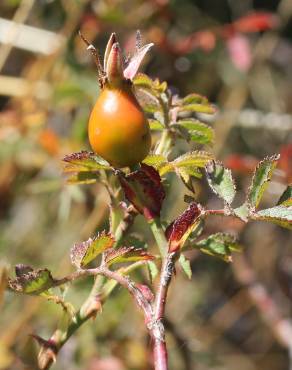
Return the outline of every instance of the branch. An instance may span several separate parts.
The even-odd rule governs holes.
[[[56,361],[56,357],[59,351],[72,335],[86,322],[91,318],[94,318],[100,309],[102,305],[118,284],[118,280],[108,280],[106,284],[101,283],[103,286],[101,290],[99,284],[100,282],[96,279],[93,289],[87,299],[65,329],[58,328],[53,334],[49,340],[40,342],[41,346],[38,358],[40,369],[45,370],[49,369],[52,364]],[[86,276],[94,275],[100,272],[100,268],[97,269],[81,270],[74,273],[64,278],[57,281],[57,286],[77,279]],[[126,267],[122,268],[114,273],[120,275],[125,275],[133,271],[146,263],[146,261],[139,261]],[[99,277],[103,277],[100,274]],[[116,275],[112,277],[113,279]]]
[[[167,350],[165,340],[165,331],[164,326],[162,321],[164,318],[167,295],[169,286],[174,269],[175,258],[177,253],[173,252],[168,254],[164,260],[161,270],[160,280],[158,288],[156,295],[153,322],[152,321],[151,333],[154,340],[154,356],[155,370],[167,370],[168,368]]]
[[[100,274],[110,279],[114,280],[122,286],[127,289],[134,299],[139,308],[143,311],[146,321],[147,321],[151,320],[152,316],[152,307],[150,303],[145,297],[141,291],[135,284],[128,276],[124,276],[118,272],[109,270],[109,269],[105,267],[101,267]]]

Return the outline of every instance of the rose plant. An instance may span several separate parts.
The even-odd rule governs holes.
[[[38,359],[40,369],[48,369],[56,359],[58,353],[67,340],[87,321],[100,313],[104,301],[108,299],[115,288],[120,285],[127,290],[144,317],[145,325],[153,344],[153,365],[156,370],[168,370],[164,322],[168,291],[177,263],[188,276],[191,276],[190,264],[183,252],[193,248],[231,263],[233,251],[240,251],[240,246],[234,235],[223,232],[210,235],[206,238],[200,237],[206,219],[214,215],[234,217],[245,223],[254,220],[271,222],[288,229],[292,229],[292,188],[290,184],[273,208],[258,210],[259,204],[279,159],[278,155],[267,157],[256,166],[245,200],[239,208],[231,206],[237,193],[231,171],[215,158],[211,152],[200,150],[189,151],[175,157],[177,139],[181,139],[190,145],[196,144],[201,147],[214,141],[213,129],[199,119],[199,113],[213,114],[215,109],[204,96],[192,93],[182,98],[172,94],[166,83],[137,72],[138,68],[152,44],[142,46],[138,33],[135,53],[129,61],[125,61],[115,34],[111,35],[105,52],[103,65],[96,49],[81,35],[96,62],[101,92],[90,116],[88,129],[89,141],[94,152],[84,151],[67,155],[64,159],[64,171],[68,176],[68,184],[93,184],[100,181],[107,189],[110,199],[109,230],[103,231],[81,243],[76,243],[69,252],[75,272],[58,279],[47,269],[36,269],[26,265],[16,265],[15,270],[16,277],[9,279],[9,289],[19,293],[38,295],[60,304],[68,317],[66,325],[62,324],[48,340],[34,335],[41,347]],[[161,211],[165,199],[169,173],[175,173],[183,183],[187,192],[185,196],[186,208],[180,216],[170,222],[161,218]],[[157,245],[157,251],[152,253],[133,242],[128,245],[125,238],[137,214],[143,215],[149,225]],[[60,287],[89,276],[94,276],[94,281],[90,294],[77,310],[59,294]],[[222,200],[222,209],[209,209],[198,203],[193,185],[194,179],[200,180],[204,176],[212,191]],[[131,276],[132,271],[147,267],[150,277],[148,284],[136,283]],[[151,146],[150,129],[155,139]]]

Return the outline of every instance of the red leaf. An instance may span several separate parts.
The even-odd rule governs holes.
[[[181,248],[188,237],[193,230],[196,225],[199,218],[202,213],[202,208],[197,203],[193,202],[189,206],[177,219],[168,226],[165,232],[167,238],[169,242],[169,252],[174,252]]]
[[[155,218],[155,217],[159,217],[163,201],[165,197],[165,192],[163,187],[161,183],[161,179],[158,172],[152,167],[145,164],[141,164],[141,169],[137,170],[126,176],[120,175],[120,182],[125,194],[125,196],[133,205],[139,213],[143,214],[147,220],[151,220]]]

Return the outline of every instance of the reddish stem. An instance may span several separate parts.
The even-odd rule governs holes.
[[[155,370],[168,370],[168,358],[166,345],[165,341],[155,340],[154,345],[153,352],[154,358]]]
[[[154,358],[155,370],[168,370],[168,360],[166,344],[165,339],[165,331],[164,326],[162,321],[164,317],[165,311],[166,300],[169,286],[174,268],[175,257],[176,253],[174,252],[168,254],[164,260],[161,272],[160,280],[155,302],[154,318],[152,327],[151,334],[154,340],[154,349],[153,347]]]
[[[205,210],[205,214],[208,215],[217,215],[224,216],[226,215],[226,211],[223,209],[219,209],[217,210]]]

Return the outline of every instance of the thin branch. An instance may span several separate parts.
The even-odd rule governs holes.
[[[150,317],[152,314],[152,308],[150,304],[139,289],[138,289],[133,281],[127,276],[125,276],[117,271],[113,271],[109,269],[105,266],[101,266],[96,268],[90,269],[79,270],[59,280],[55,280],[54,287],[56,287],[68,283],[85,276],[94,276],[101,275],[107,278],[114,280],[129,291],[129,292],[133,297],[138,306],[141,308],[146,318],[150,319]]]
[[[151,320],[152,316],[152,307],[150,303],[145,297],[139,288],[137,288],[135,284],[128,276],[124,276],[116,271],[112,271],[105,267],[102,267],[100,273],[101,274],[106,277],[110,279],[114,280],[122,286],[127,289],[134,299],[139,308],[143,311],[146,321],[147,321]]]
[[[95,316],[102,305],[118,284],[118,280],[108,280],[107,284],[102,284],[103,286],[101,290],[99,285],[100,281],[96,279],[93,287],[88,297],[73,319],[65,329],[58,328],[47,342],[55,344],[51,347],[44,348],[42,345],[39,355],[39,362],[43,361],[41,369],[45,370],[50,368],[55,360],[58,353],[71,336],[86,322],[91,318]],[[70,282],[85,276],[95,275],[101,268],[85,270],[78,271],[62,279],[57,280],[57,285],[59,285]],[[137,261],[137,262],[118,270],[114,273],[121,275],[126,275],[145,264],[147,261]],[[104,276],[98,275],[101,279]]]

